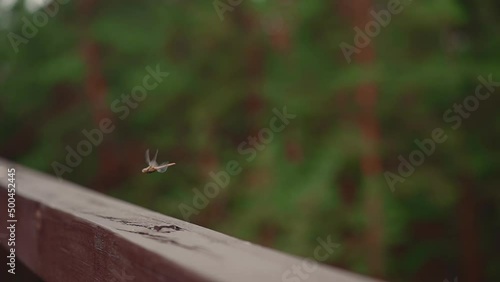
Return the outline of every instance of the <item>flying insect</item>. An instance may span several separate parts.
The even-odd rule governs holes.
[[[160,165],[156,161],[158,153],[158,150],[157,150],[153,159],[150,159],[149,150],[149,149],[145,152],[146,161],[148,165],[146,168],[142,169],[142,173],[152,173],[156,172],[163,173],[167,171],[168,167],[175,165],[177,163],[173,163],[165,162]]]

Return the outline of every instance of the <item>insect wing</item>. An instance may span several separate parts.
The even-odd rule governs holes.
[[[145,154],[146,162],[148,165],[151,163],[149,153],[149,149],[147,149]]]
[[[164,162],[166,163],[162,163],[160,166],[156,167],[157,171],[161,173],[162,173],[166,172],[169,166],[170,166],[169,163],[170,162]]]
[[[158,166],[157,162],[156,161],[158,153],[158,150],[157,150],[153,159],[152,159],[150,164],[154,166]]]

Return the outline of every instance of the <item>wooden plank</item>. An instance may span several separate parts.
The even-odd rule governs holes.
[[[285,271],[292,271],[294,265],[302,265],[303,259],[262,247],[198,226],[139,207],[29,169],[0,158],[0,200],[2,204],[0,212],[0,225],[4,233],[7,217],[6,205],[7,199],[7,185],[6,168],[16,167],[16,255],[35,273],[48,282],[85,281],[240,281],[303,281],[283,278]],[[334,268],[319,264],[311,273],[306,272],[308,281],[369,282],[374,280]],[[0,238],[3,247],[7,248],[5,238]]]

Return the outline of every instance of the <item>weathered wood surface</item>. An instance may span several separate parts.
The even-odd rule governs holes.
[[[294,265],[301,265],[303,259],[295,257],[256,245],[130,204],[9,162],[0,158],[0,194],[1,208],[6,210],[0,210],[0,226],[5,234],[6,216],[7,188],[6,168],[16,167],[16,210],[18,222],[16,227],[16,248],[17,258],[22,260],[26,265],[46,281],[50,282],[85,281],[234,281],[270,281],[274,282],[283,281],[282,275]],[[320,264],[304,281],[370,282],[374,280]],[[6,248],[5,238],[0,238],[2,246]]]

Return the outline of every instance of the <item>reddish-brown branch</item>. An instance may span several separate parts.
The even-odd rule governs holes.
[[[106,102],[106,98],[108,91],[107,81],[103,73],[103,66],[101,50],[99,45],[91,35],[88,29],[89,24],[93,17],[94,12],[98,3],[98,0],[81,0],[77,3],[80,16],[80,23],[82,37],[80,42],[81,54],[86,68],[84,86],[84,92],[90,104],[95,128],[99,128],[100,122],[104,119],[108,119],[113,120],[109,106]],[[99,156],[99,165],[98,173],[93,182],[93,186],[100,190],[104,189],[112,181],[118,181],[121,177],[120,168],[123,164],[119,159],[115,151],[115,147],[110,143],[108,135],[108,141],[104,135],[103,144],[99,144],[97,149]]]
[[[355,97],[359,106],[360,112],[358,118],[358,122],[362,137],[367,149],[361,159],[361,170],[365,180],[364,195],[364,210],[366,217],[367,227],[365,236],[367,246],[370,250],[367,254],[367,261],[371,273],[380,277],[384,276],[385,268],[384,229],[383,202],[382,193],[377,186],[377,181],[380,177],[382,170],[381,160],[378,154],[378,148],[380,141],[380,132],[376,108],[378,90],[375,82],[367,82],[358,86],[355,91]],[[364,29],[366,25],[371,19],[369,12],[372,8],[372,0],[360,0],[356,1],[344,0],[340,6],[343,11],[346,18],[350,20],[352,25]],[[370,67],[376,62],[376,56],[373,42],[367,46],[358,54],[353,54],[353,63],[366,67]]]
[[[464,281],[484,281],[483,268],[483,263],[481,260],[481,255],[479,243],[480,241],[480,236],[478,235],[477,212],[477,207],[478,202],[474,192],[474,183],[470,177],[464,177],[462,180],[462,194],[457,209],[457,215],[461,255],[462,274],[461,278]]]

